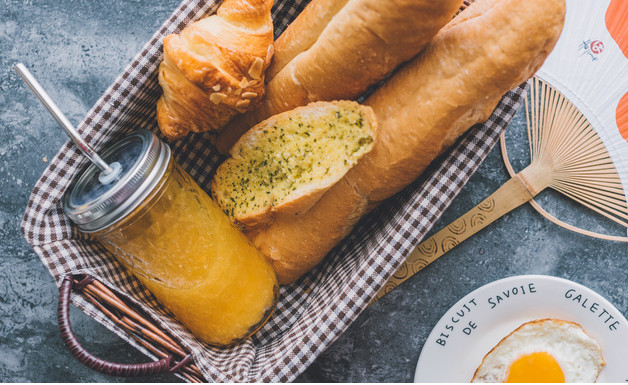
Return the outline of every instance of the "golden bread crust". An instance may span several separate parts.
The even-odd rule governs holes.
[[[368,199],[364,196],[356,192],[355,188],[344,178],[337,183],[311,208],[302,216],[298,217],[288,216],[276,218],[274,223],[270,226],[247,234],[259,250],[268,257],[278,274],[280,281],[285,284],[293,282],[306,272],[318,264],[321,258],[316,258],[320,253],[321,249],[329,250],[349,234],[353,227],[367,207]],[[341,218],[343,220],[334,220],[330,217]]]
[[[439,155],[453,144],[457,138],[473,124],[486,121],[504,93],[527,80],[538,70],[553,47],[562,29],[565,8],[564,1],[527,1],[523,3],[507,0],[477,1],[464,11],[460,20],[455,20],[438,34],[422,54],[402,69],[364,103],[371,106],[386,129],[381,131],[376,148],[356,166],[348,177],[359,180],[358,189],[369,196],[370,201],[379,202],[399,191],[415,179]]]
[[[350,0],[312,0],[293,22],[288,27],[275,42],[275,55],[266,75],[267,75],[266,81],[268,82],[296,56],[300,53],[310,48],[316,41],[329,22],[345,5]]]

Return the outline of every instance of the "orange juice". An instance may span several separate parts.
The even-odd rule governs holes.
[[[275,306],[278,288],[275,272],[265,258],[232,223],[207,194],[171,159],[165,173],[152,193],[136,208],[118,222],[96,233],[104,245],[129,269],[135,274],[166,308],[198,338],[210,344],[221,346],[232,344],[252,334],[267,320]]]

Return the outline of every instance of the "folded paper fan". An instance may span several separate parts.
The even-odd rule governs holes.
[[[526,122],[530,147],[531,168],[538,168],[547,174],[547,186],[623,226],[628,229],[628,204],[621,177],[617,166],[626,166],[612,157],[600,134],[578,108],[553,86],[535,76],[529,85],[529,93],[525,101]],[[628,238],[596,233],[566,223],[556,218],[543,209],[533,198],[530,202],[535,209],[549,220],[572,231],[606,240],[628,241]],[[501,146],[505,164],[512,178],[516,176],[508,158],[504,135],[501,136]]]
[[[617,210],[604,198],[611,194],[620,194],[617,202],[626,207],[626,198],[624,192],[628,190],[628,0],[608,0],[588,1],[568,0],[564,29],[554,49],[536,75],[549,84],[568,99],[589,122],[594,133],[598,135],[623,187],[623,191],[618,192],[617,188],[622,186],[606,187],[591,183],[586,178],[572,181],[570,187],[560,192],[625,226],[628,220],[621,210]],[[542,108],[549,109],[550,100],[544,100]],[[602,182],[606,177],[598,173],[598,177]],[[543,92],[539,86],[535,92]],[[591,235],[595,235],[585,231],[579,231]],[[535,208],[539,209],[538,204],[534,203]],[[527,113],[534,113],[534,108]],[[552,116],[555,120],[561,117]],[[562,225],[564,222],[554,221]]]
[[[500,139],[505,163],[512,178],[494,193],[458,219],[417,246],[376,296],[375,301],[457,245],[506,213],[528,201],[546,218],[568,229],[587,235],[615,241],[628,241],[628,237],[594,233],[563,222],[542,209],[533,197],[546,188],[551,188],[628,229],[628,207],[626,195],[628,188],[628,0],[599,0],[593,1],[567,0],[567,11],[563,31],[554,49],[531,82],[526,100],[526,119],[530,149],[531,164],[516,175],[507,158],[504,136]]]

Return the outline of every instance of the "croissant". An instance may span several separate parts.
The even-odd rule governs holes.
[[[273,55],[273,28],[271,16],[272,0],[225,0],[215,14],[190,24],[179,34],[170,34],[163,39],[163,60],[159,67],[158,77],[163,93],[157,104],[157,121],[162,132],[170,141],[180,138],[191,132],[217,131],[236,115],[255,108],[265,96],[264,75]]]

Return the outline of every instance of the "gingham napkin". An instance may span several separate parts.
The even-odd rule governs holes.
[[[80,233],[61,211],[61,196],[86,161],[71,143],[67,142],[51,162],[32,192],[21,227],[25,237],[59,285],[65,275],[87,272],[130,300],[152,317],[158,326],[169,333],[189,351],[207,380],[275,382],[292,381],[352,323],[412,249],[420,241],[451,202],[492,147],[518,108],[524,89],[520,87],[506,94],[488,121],[475,127],[447,154],[439,159],[424,176],[363,219],[351,234],[329,254],[324,262],[293,285],[281,287],[279,304],[270,321],[256,334],[239,345],[226,349],[212,348],[198,341],[160,306],[149,292],[91,237]],[[83,137],[97,149],[119,136],[139,127],[158,132],[155,116],[155,104],[161,93],[156,73],[162,52],[161,40],[166,34],[179,31],[190,22],[216,10],[219,0],[185,0],[106,91],[78,127]],[[208,135],[196,134],[171,145],[176,161],[207,191],[212,173],[222,159],[210,144]],[[276,37],[298,14],[309,0],[277,0],[273,9]],[[155,358],[80,295],[72,295],[72,303],[150,357]]]

